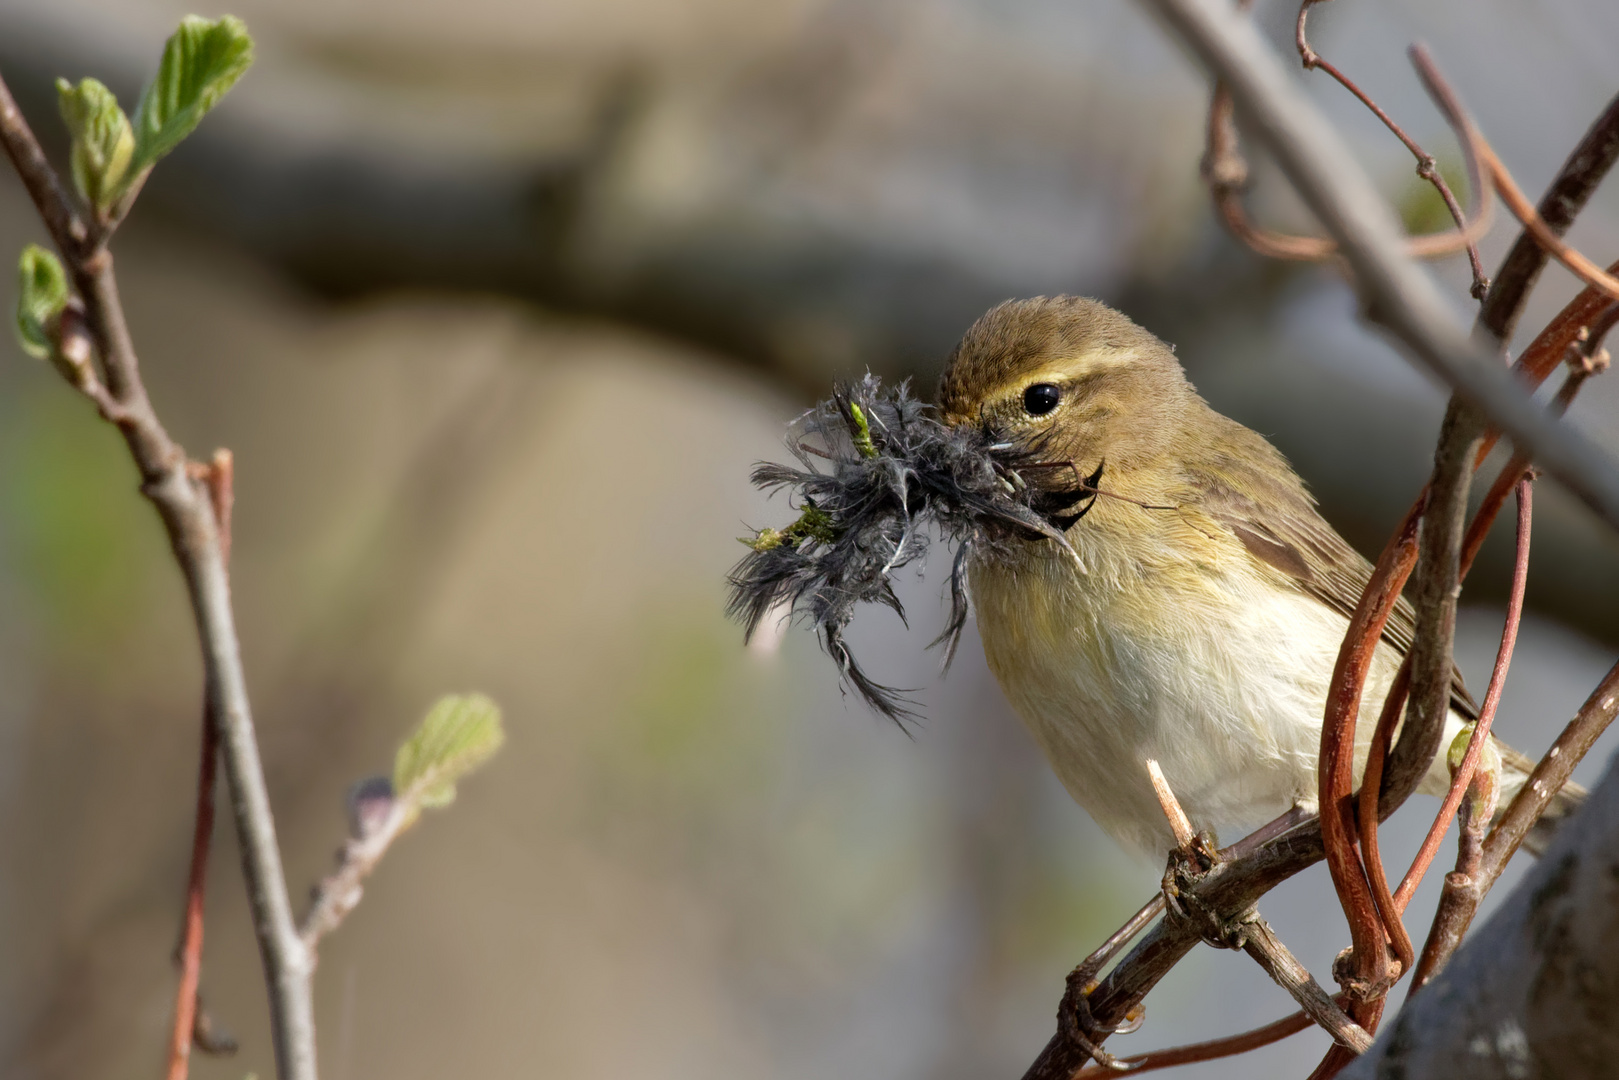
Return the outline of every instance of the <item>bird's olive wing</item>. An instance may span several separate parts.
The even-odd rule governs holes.
[[[1259,436],[1246,432],[1265,449],[1245,447],[1242,452],[1221,455],[1190,478],[1198,508],[1231,532],[1253,558],[1281,573],[1301,590],[1349,619],[1370,577],[1373,566],[1321,517],[1310,495],[1279,453]],[[1411,647],[1415,630],[1415,610],[1402,595],[1383,628],[1382,639],[1403,656]],[[1460,672],[1453,668],[1451,694],[1452,709],[1468,720],[1476,718],[1479,709],[1465,687]]]

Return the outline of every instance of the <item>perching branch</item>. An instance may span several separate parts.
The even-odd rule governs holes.
[[[1233,919],[1217,917],[1206,920],[1205,934],[1222,946],[1238,948],[1250,955],[1269,976],[1302,1006],[1302,1011],[1344,1046],[1359,1054],[1371,1045],[1371,1035],[1344,1012],[1289,950],[1255,908],[1251,908]],[[1187,868],[1207,869],[1219,860],[1218,854],[1210,852],[1192,830],[1190,822],[1156,760],[1148,758],[1145,763],[1153,789],[1177,842],[1165,882],[1166,904],[1177,920],[1191,922],[1195,912],[1206,917],[1207,913],[1181,900],[1180,883]],[[1099,1064],[1109,1064],[1098,1053]]]

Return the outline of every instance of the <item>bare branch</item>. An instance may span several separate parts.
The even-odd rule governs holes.
[[[1131,1073],[1143,1073],[1171,1067],[1239,1055],[1274,1043],[1315,1026],[1310,1016],[1299,1011],[1263,1027],[1236,1035],[1183,1046],[1162,1049],[1115,1059]],[[1115,1071],[1096,1066],[1087,1066],[1074,1075],[1073,1080],[1102,1076]]]
[[[1519,508],[1515,567],[1501,641],[1486,694],[1463,759],[1454,772],[1452,783],[1441,809],[1407,877],[1414,888],[1434,854],[1452,815],[1462,810],[1457,870],[1449,875],[1419,963],[1413,975],[1412,993],[1421,988],[1443,965],[1459,943],[1472,914],[1466,895],[1480,864],[1483,831],[1494,808],[1494,795],[1481,823],[1465,806],[1472,790],[1474,774],[1486,750],[1489,730],[1497,709],[1518,634],[1526,588],[1532,515],[1532,483],[1526,475],[1517,484]]]
[[[18,108],[7,86],[0,79],[0,136],[17,172],[52,236],[66,257],[70,253],[83,254],[91,244],[90,231],[76,211],[70,198]]]
[[[1309,45],[1306,34],[1306,23],[1309,9],[1322,0],[1301,0],[1296,26],[1296,45],[1304,68],[1324,71],[1358,99],[1402,142],[1418,162],[1417,175],[1434,186],[1459,229],[1465,234],[1472,233],[1465,246],[1473,278],[1472,295],[1481,301],[1485,298],[1489,285],[1476,244],[1477,237],[1487,231],[1490,206],[1488,179],[1482,174],[1473,131],[1457,121],[1461,114],[1447,112],[1446,117],[1459,136],[1467,161],[1472,194],[1477,205],[1470,216],[1475,229],[1468,229],[1469,215],[1465,215],[1449,185],[1437,168],[1437,162],[1383,109],[1353,81],[1334,65],[1322,57]]]
[[[1328,995],[1276,936],[1267,923],[1256,914],[1245,928],[1247,939],[1242,947],[1277,983],[1297,1000],[1313,1021],[1331,1034],[1336,1041],[1357,1054],[1362,1053],[1371,1046],[1372,1036],[1346,1014],[1336,1001]]]
[[[1487,891],[1550,802],[1567,782],[1573,770],[1619,712],[1619,663],[1602,680],[1539,763],[1486,840],[1480,872],[1481,893]]]
[[[1578,432],[1560,427],[1513,384],[1494,354],[1474,341],[1459,325],[1448,302],[1432,280],[1409,260],[1392,214],[1365,173],[1312,103],[1293,86],[1275,53],[1248,22],[1215,0],[1146,0],[1224,82],[1312,210],[1337,242],[1352,269],[1368,318],[1392,331],[1423,364],[1444,380],[1611,525],[1619,528],[1619,471],[1606,454]]]
[[[1607,274],[1591,260],[1562,242],[1559,233],[1541,218],[1517,185],[1486,139],[1476,129],[1462,108],[1458,97],[1443,78],[1429,53],[1419,44],[1409,51],[1423,84],[1452,125],[1464,130],[1476,157],[1488,172],[1489,181],[1513,214],[1543,248],[1589,285],[1596,287],[1619,300],[1619,280]]]
[[[1558,237],[1564,234],[1619,156],[1619,95],[1615,96],[1569,155],[1537,207],[1538,215]],[[1480,325],[1498,340],[1507,342],[1512,336],[1529,291],[1549,258],[1545,248],[1528,232],[1521,234],[1500,267],[1479,318]],[[1610,272],[1619,271],[1619,263]]]
[[[397,798],[385,781],[363,781],[350,794],[351,835],[338,853],[338,870],[322,879],[314,890],[310,907],[299,926],[299,933],[310,954],[312,965],[318,961],[317,948],[320,939],[337,928],[362,898],[363,884],[392,844],[415,819],[420,810],[408,800]]]

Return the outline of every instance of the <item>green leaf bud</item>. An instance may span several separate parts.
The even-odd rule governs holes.
[[[63,79],[57,79],[60,112],[71,135],[70,164],[75,185],[88,203],[99,212],[107,212],[124,191],[136,144],[130,123],[113,93],[96,79],[85,78],[76,86]]]
[[[49,358],[55,350],[55,324],[68,301],[68,285],[62,265],[53,253],[35,244],[30,244],[24,248],[19,260],[19,288],[16,311],[16,328],[21,348],[39,360]]]

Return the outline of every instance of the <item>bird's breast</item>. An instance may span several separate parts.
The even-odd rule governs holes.
[[[1239,547],[1173,521],[1131,531],[1129,517],[1110,505],[1070,532],[1084,569],[1049,542],[1023,544],[1009,552],[975,556],[970,569],[971,594],[989,666],[1068,790],[1104,828],[1125,843],[1159,851],[1168,846],[1167,829],[1146,778],[1144,759],[1156,758],[1197,826],[1258,824],[1313,791],[1322,707],[1346,620],[1304,593],[1268,578]],[[1386,662],[1371,681],[1381,683]]]

